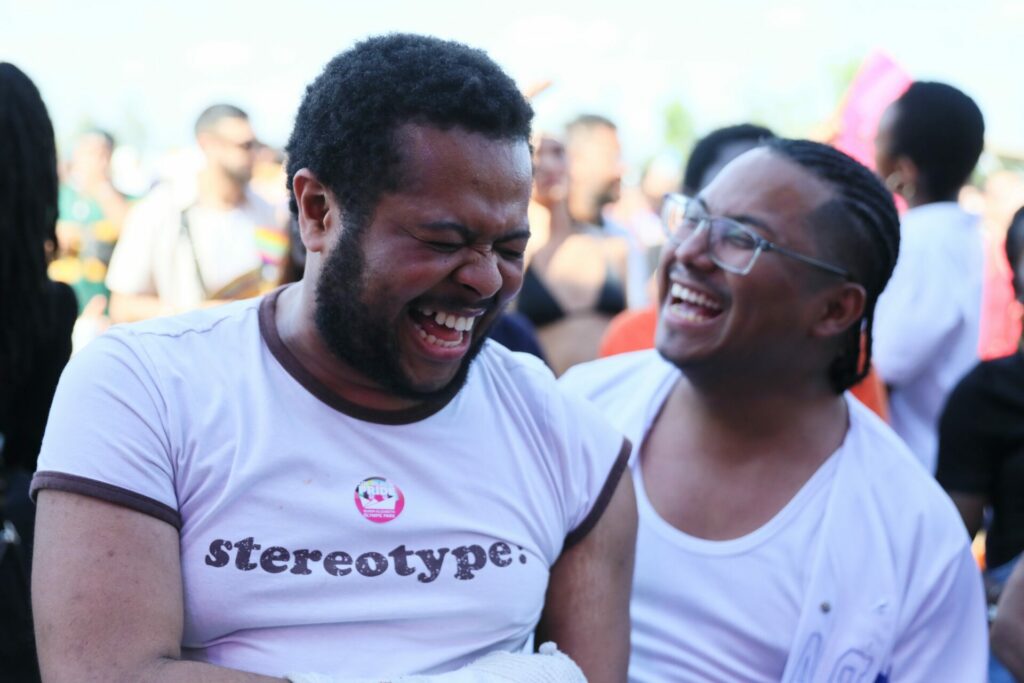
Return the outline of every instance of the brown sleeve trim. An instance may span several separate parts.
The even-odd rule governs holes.
[[[607,507],[626,468],[632,448],[631,442],[625,438],[617,458],[613,464],[606,481],[595,503],[585,519],[566,536],[563,551],[573,546],[585,537],[597,524]]]
[[[178,511],[156,500],[117,486],[83,477],[59,472],[41,471],[34,475],[30,488],[31,500],[35,501],[39,490],[46,489],[75,493],[95,498],[149,515],[170,524],[180,531],[182,524],[181,516]]]

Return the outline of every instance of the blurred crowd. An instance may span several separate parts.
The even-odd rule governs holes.
[[[49,399],[64,362],[111,326],[261,295],[303,276],[304,250],[288,205],[283,152],[263,144],[246,111],[229,103],[211,104],[194,121],[196,150],[189,161],[129,192],[119,187],[111,168],[118,141],[108,130],[84,130],[68,149],[55,150],[52,130],[31,131],[8,119],[10,103],[30,96],[12,64],[0,64],[0,134],[4,145],[39,143],[37,150],[16,157],[0,147],[0,238],[6,243],[0,262],[0,387],[0,427],[5,487],[0,516],[13,522],[3,544],[32,548],[27,478],[34,469]],[[984,123],[981,110],[967,94],[945,84],[909,81],[897,96],[877,107],[870,165],[901,200],[902,232],[897,268],[874,313],[873,366],[853,392],[889,423],[953,498],[975,543],[993,612],[1024,548],[1024,357],[1020,347],[1024,272],[1024,180],[1019,159],[989,153],[983,170]],[[655,272],[667,236],[662,228],[667,196],[698,197],[729,161],[775,137],[773,131],[755,122],[725,121],[702,135],[682,162],[667,149],[637,170],[625,167],[622,136],[615,122],[598,113],[581,113],[558,129],[534,131],[532,142],[534,173],[524,280],[520,293],[491,332],[499,342],[542,358],[556,375],[594,358],[653,347],[664,292],[657,292]],[[33,210],[53,229],[31,232]],[[1008,675],[993,658],[992,681]],[[840,131],[830,130],[826,141],[842,146]],[[30,174],[49,155],[55,167]],[[1007,665],[1021,667],[1019,652],[1005,656]],[[0,557],[5,566],[18,561],[13,550]],[[39,206],[24,208],[31,195],[39,196]]]

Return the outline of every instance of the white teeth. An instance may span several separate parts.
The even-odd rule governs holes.
[[[469,331],[473,328],[475,321],[475,317],[466,317],[440,311],[436,312],[430,309],[422,308],[418,310],[426,316],[433,318],[435,323],[461,332]]]
[[[689,322],[702,322],[708,320],[710,317],[701,315],[688,308],[684,308],[681,304],[673,304],[670,308],[673,314]]]
[[[453,341],[448,341],[439,339],[434,335],[425,333],[421,328],[419,331],[421,338],[424,338],[429,343],[444,348],[453,348],[457,347],[463,342],[460,334],[460,339]]]
[[[670,292],[672,297],[688,303],[695,304],[713,310],[721,310],[721,305],[715,301],[703,294],[677,283],[673,283]]]

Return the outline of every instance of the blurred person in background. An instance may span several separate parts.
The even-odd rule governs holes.
[[[567,124],[564,136],[565,151],[568,164],[569,184],[568,198],[570,215],[576,224],[599,230],[604,234],[620,238],[626,244],[627,261],[621,286],[624,290],[626,305],[633,307],[645,306],[648,301],[649,279],[656,265],[660,244],[649,242],[640,225],[620,221],[615,217],[616,207],[622,199],[622,182],[625,168],[618,128],[609,118],[594,114],[581,114]]]
[[[79,315],[73,335],[73,349],[77,350],[104,331],[110,324],[108,313],[109,293],[105,281],[111,256],[129,207],[129,198],[114,186],[111,176],[111,163],[116,142],[111,134],[101,129],[85,131],[77,140],[59,191],[58,256],[49,266],[51,278],[72,285],[78,301]]]
[[[890,190],[904,198],[909,209],[902,215],[900,253],[895,272],[879,300],[875,318],[875,365],[888,388],[891,424],[930,473],[934,473],[938,446],[938,423],[941,410],[953,386],[978,360],[983,274],[983,243],[977,216],[962,209],[957,197],[976,165],[984,145],[984,119],[976,103],[961,91],[944,83],[916,82],[883,113],[876,136],[876,169]]]
[[[516,301],[516,310],[530,321],[535,328],[545,356],[557,376],[573,365],[596,357],[599,339],[611,318],[626,307],[625,288],[628,246],[623,238],[610,235],[600,227],[601,206],[618,196],[618,181],[589,169],[579,186],[587,201],[578,200],[581,219],[576,219],[571,210],[574,185],[565,143],[552,133],[541,133],[534,141],[534,178],[531,208],[531,237],[522,288]],[[608,130],[604,125],[594,124],[601,147],[609,148]],[[586,146],[580,136],[590,138],[577,130],[576,145]],[[603,155],[617,157],[617,143],[613,155],[605,148]],[[594,150],[588,150],[587,156],[595,155]]]
[[[985,539],[986,589],[988,600],[993,608],[1000,604],[1003,588],[1024,550],[1024,340],[1019,340],[1017,351],[1010,356],[980,362],[958,383],[950,395],[940,421],[937,479],[954,501],[972,538],[980,531],[985,521],[986,511],[990,512]],[[1024,207],[1014,215],[1006,239],[1006,256],[1013,269],[1013,283],[1018,301],[1024,302],[1024,211]],[[990,683],[1006,683],[1012,680],[994,657],[990,666]]]
[[[277,282],[279,264],[286,248],[283,226],[278,225],[273,208],[250,188],[257,142],[247,114],[231,104],[216,104],[203,111],[195,125],[196,140],[205,158],[205,165],[194,178],[161,183],[135,205],[128,215],[110,264],[106,282],[111,292],[110,315],[115,322],[127,322],[186,311],[202,306],[258,295]]]
[[[47,278],[48,255],[56,248],[56,225],[58,213],[58,176],[53,127],[37,87],[13,64],[0,62],[0,285],[0,679],[14,683],[38,681],[29,604],[29,564],[32,548],[34,509],[28,497],[30,475],[34,472],[47,417],[59,377],[71,354],[71,333],[78,309],[72,288]]]
[[[985,244],[985,274],[980,325],[979,353],[982,361],[1009,355],[1017,350],[1022,332],[1022,306],[1018,301],[1014,290],[1012,267],[1007,260],[1006,243],[1008,227],[1013,224],[1014,214],[1024,203],[1024,179],[1019,172],[1008,170],[998,170],[986,175],[983,191],[975,193],[977,212],[981,214]],[[965,198],[962,193],[960,202],[966,206]]]
[[[80,312],[96,297],[101,297],[104,305],[109,293],[104,282],[112,253],[129,207],[128,198],[114,187],[111,178],[111,160],[115,145],[114,138],[106,131],[94,129],[83,133],[77,140],[69,162],[66,177],[59,190],[58,257],[50,266],[51,278],[70,284],[76,293]]]

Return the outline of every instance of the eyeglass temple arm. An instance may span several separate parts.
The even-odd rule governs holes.
[[[820,268],[849,280],[852,280],[852,275],[846,270],[825,262],[785,248],[768,241],[765,239],[761,245],[765,251],[769,251],[773,250],[809,264]]]

